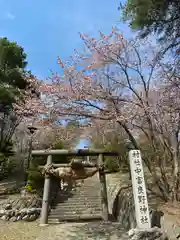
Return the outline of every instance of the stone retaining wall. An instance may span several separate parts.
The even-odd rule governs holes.
[[[127,174],[116,173],[112,173],[110,174],[106,174],[106,181],[107,189],[108,201],[108,205],[109,213],[112,214],[113,214],[113,209],[114,203],[118,193],[122,187],[123,185],[127,185],[127,182],[131,183],[128,179],[128,178]]]
[[[1,201],[0,202],[0,219],[2,220],[9,221],[13,221],[13,222],[21,220],[28,221],[32,221],[36,220],[39,216],[41,211],[41,199],[35,194],[19,194],[15,195],[10,195],[8,198]]]
[[[133,195],[131,186],[122,186],[114,202],[112,213],[113,211],[113,214],[114,218],[121,224],[124,229],[128,230],[136,227],[135,212]]]
[[[107,190],[108,200],[108,204],[109,214],[112,215],[113,219],[117,221],[122,224],[122,227],[127,230],[131,229],[131,228],[135,227],[136,224],[135,219],[134,204],[132,192],[131,182],[128,178],[128,174],[118,173],[115,173],[111,174],[107,174],[106,176]]]
[[[107,174],[106,177],[107,188],[108,202],[109,213],[112,215],[115,220],[116,220],[123,225],[121,226],[127,230],[128,230],[135,227],[136,223],[135,219],[135,215],[134,202],[132,189],[131,182],[128,178],[128,174],[118,173],[114,173],[112,174]],[[155,197],[150,193],[148,191],[148,201],[150,209],[155,209],[157,206],[157,196]],[[159,203],[160,205],[160,200]]]

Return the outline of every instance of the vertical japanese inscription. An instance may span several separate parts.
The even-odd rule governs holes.
[[[142,229],[149,228],[150,228],[150,221],[148,205],[146,190],[144,178],[144,174],[143,169],[141,155],[139,150],[130,150],[129,155],[130,166],[131,170],[132,182],[134,199],[135,205],[135,209],[136,217],[137,227]]]

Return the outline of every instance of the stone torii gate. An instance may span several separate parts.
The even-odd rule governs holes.
[[[118,153],[116,152],[102,150],[92,149],[82,149],[66,150],[60,149],[62,150],[33,150],[32,152],[32,156],[47,156],[47,161],[46,165],[51,165],[52,163],[54,168],[55,167],[67,167],[71,165],[67,164],[53,164],[52,159],[53,154],[54,155],[65,156],[97,156],[98,164],[98,165],[102,165],[104,162],[104,156],[118,156]],[[51,177],[47,174],[45,175],[44,188],[42,205],[40,221],[40,226],[43,226],[48,224],[49,203],[49,199],[51,187]],[[106,178],[104,170],[100,170],[99,173],[99,178],[101,187],[100,192],[101,190],[101,199],[102,213],[102,217],[104,221],[109,221],[108,202],[106,184]],[[94,166],[86,164],[85,167],[94,167]]]

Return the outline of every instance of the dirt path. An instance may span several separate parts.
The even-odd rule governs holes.
[[[117,240],[119,239],[124,240],[128,239],[127,233],[122,229],[118,223],[111,223],[113,222],[105,223],[101,222],[81,223],[66,223],[51,225],[44,227],[39,227],[39,221],[26,223],[28,222],[5,222],[0,220],[0,240],[61,240],[91,240],[89,239],[96,240]],[[177,209],[168,206],[163,220],[162,227],[169,235],[171,240],[177,239],[175,238],[180,232],[180,217],[176,214],[180,210],[179,206]]]
[[[18,222],[13,223],[0,221],[0,240],[58,240],[87,240],[91,239],[95,240],[97,239],[100,240],[118,240],[116,239],[127,240],[127,235],[124,230],[120,228],[119,224],[115,223],[102,223],[98,222],[88,223],[67,223],[54,225],[50,225],[46,227],[39,227],[39,222],[37,221],[32,223]]]

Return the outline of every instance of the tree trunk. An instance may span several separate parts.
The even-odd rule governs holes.
[[[166,200],[168,200],[170,191],[170,187],[166,173],[165,166],[165,160],[164,156],[160,158],[158,155],[158,161],[161,174],[161,177],[164,188],[164,190],[166,193]]]
[[[173,157],[173,164],[174,162],[173,171],[173,178],[172,187],[171,198],[172,202],[174,202],[178,200],[177,197],[178,199],[178,192],[179,188],[178,190],[179,184],[178,185],[179,181],[179,171],[177,157],[175,154]]]
[[[173,156],[173,174],[172,183],[171,194],[171,198],[172,202],[174,202],[178,201],[179,197],[179,180],[180,182],[179,175],[179,167],[178,156],[179,158],[178,150],[178,146],[177,141],[174,141],[173,152],[172,150]]]

